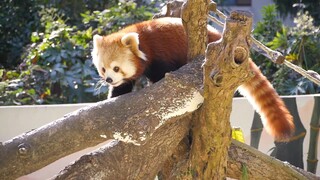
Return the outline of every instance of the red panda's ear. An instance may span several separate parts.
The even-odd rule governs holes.
[[[99,35],[98,36],[97,34],[93,36],[93,43],[94,47],[96,47],[100,46],[103,40],[103,37]]]
[[[132,32],[125,34],[121,39],[121,43],[126,47],[137,48],[139,44],[139,39],[138,35],[139,37],[138,33],[134,32]]]
[[[145,54],[140,50],[139,49],[139,34],[135,32],[131,32],[126,34],[121,38],[121,41],[122,45],[128,48],[130,48],[131,51],[140,58],[146,61],[147,59]]]

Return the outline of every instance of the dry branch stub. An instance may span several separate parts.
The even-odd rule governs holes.
[[[188,39],[187,38],[188,48],[188,53],[187,57],[189,62],[193,59],[198,56],[204,55],[207,45],[207,33],[208,35],[207,26],[207,16],[209,11],[208,8],[209,0],[198,0],[196,1],[188,1],[183,4],[182,8],[182,12],[181,16],[184,28],[185,28]]]

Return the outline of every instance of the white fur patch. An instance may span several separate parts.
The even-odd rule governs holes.
[[[143,52],[139,50],[137,56],[138,54],[138,58],[139,57],[145,61],[147,61],[147,57],[146,56]]]
[[[99,57],[98,55],[101,42],[102,44],[103,38],[103,37],[99,35],[97,35],[97,34],[93,36],[93,48],[91,54],[93,62],[93,63],[96,67],[97,68],[101,68],[101,64],[99,64]]]
[[[97,34],[93,36],[93,45],[97,47],[98,45],[99,47],[99,43],[100,45],[103,40],[103,37]]]
[[[133,62],[129,60],[125,60],[121,65],[121,69],[125,74],[126,75],[125,78],[129,78],[135,75],[137,70],[134,63]]]
[[[132,52],[128,50],[128,51],[123,53],[120,57],[116,57],[120,59],[115,59],[111,61],[109,65],[106,69],[105,75],[104,78],[110,78],[114,81],[110,84],[113,86],[118,86],[122,84],[124,79],[129,78],[130,78],[135,75],[137,70],[134,63],[130,60],[131,55],[132,57]],[[120,68],[119,72],[116,72],[113,70],[116,66]]]

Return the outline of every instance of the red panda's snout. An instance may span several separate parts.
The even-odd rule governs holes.
[[[108,64],[107,68],[104,68],[105,70],[103,74],[103,78],[105,81],[105,82],[114,87],[120,86],[121,84],[125,83],[127,79],[131,77],[132,75],[136,73],[136,69],[133,67],[131,63],[128,63],[128,61],[113,61],[109,64]]]

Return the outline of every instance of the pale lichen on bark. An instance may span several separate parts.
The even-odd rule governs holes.
[[[172,102],[172,106],[163,108],[158,109],[160,110],[154,114],[161,119],[160,120],[159,125],[154,129],[158,129],[160,127],[169,119],[180,116],[189,112],[189,113],[194,111],[198,109],[201,105],[202,104],[204,99],[202,95],[198,92],[196,91],[191,94],[192,95],[187,96],[183,99],[176,99],[176,100]]]

